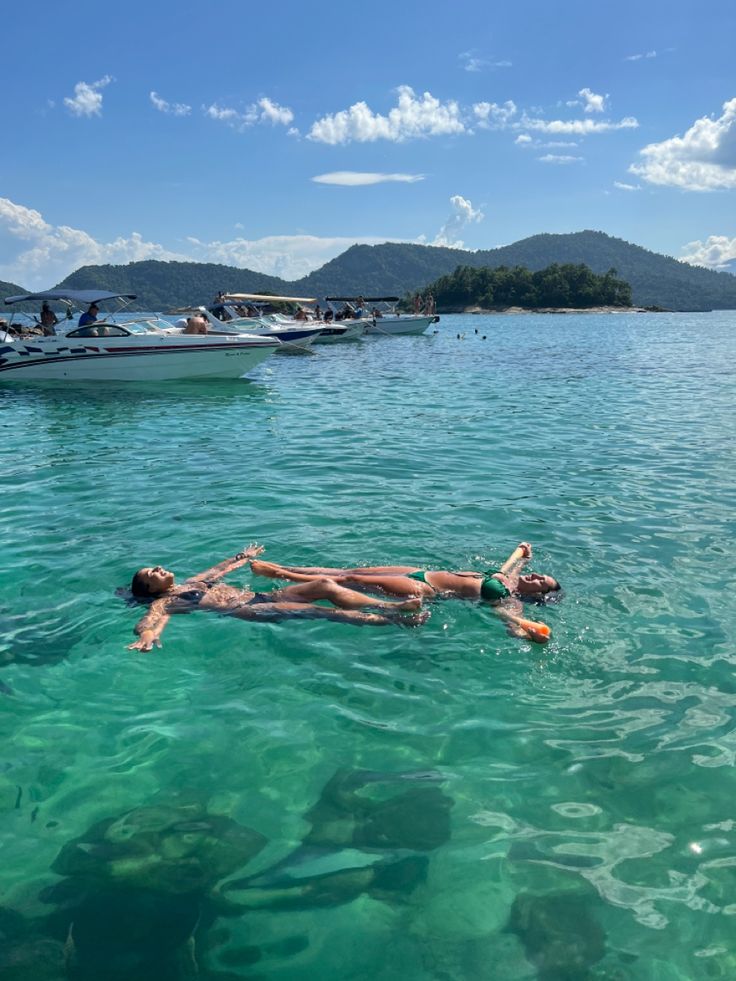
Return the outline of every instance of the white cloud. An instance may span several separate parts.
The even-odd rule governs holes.
[[[175,103],[170,103],[159,96],[154,90],[149,93],[150,101],[157,110],[163,113],[179,117],[188,116],[191,112],[191,106],[185,104]]]
[[[80,117],[85,116],[101,115],[103,99],[101,90],[114,80],[111,76],[107,75],[93,83],[80,81],[75,86],[74,97],[64,97],[64,104],[72,114]]]
[[[634,185],[624,182],[614,181],[613,184],[614,187],[620,190],[631,192],[639,191],[642,189],[640,185]]]
[[[472,108],[477,121],[478,128],[491,129],[502,129],[507,126],[517,111],[517,107],[513,101],[509,100],[502,105],[494,103],[484,102],[475,103]]]
[[[532,137],[527,134],[522,133],[518,135],[514,143],[521,146],[527,146],[533,142]]]
[[[583,105],[585,113],[600,112],[605,111],[607,95],[597,94],[586,87],[580,90],[578,94],[584,101]]]
[[[537,159],[541,162],[559,165],[566,165],[583,161],[584,158],[579,156],[551,154],[552,153],[541,156]]]
[[[310,179],[317,183],[344,186],[361,186],[372,185],[385,182],[415,183],[424,179],[424,175],[418,174],[386,173],[339,171],[315,176]]]
[[[508,60],[495,60],[479,57],[474,51],[468,51],[460,54],[459,57],[463,64],[464,70],[468,72],[480,72],[486,69],[507,68],[512,66],[512,62]]]
[[[215,103],[202,107],[203,113],[209,118],[223,123],[240,132],[258,123],[268,123],[287,126],[294,120],[294,113],[290,108],[282,106],[263,96],[255,103],[250,105],[242,112],[229,107],[222,107]],[[288,134],[293,134],[291,128]],[[298,130],[294,131],[298,136]]]
[[[87,264],[124,263],[146,259],[221,262],[291,279],[297,279],[319,267],[354,244],[374,244],[401,240],[387,237],[321,237],[307,235],[273,236],[252,240],[241,237],[228,241],[202,241],[194,237],[187,239],[182,248],[173,251],[158,243],[147,241],[137,232],[108,242],[99,242],[86,232],[66,226],[53,226],[37,211],[0,197],[0,254],[12,256],[0,266],[0,279],[31,289],[51,288],[79,267]]]
[[[260,117],[260,121],[268,121],[275,125],[288,125],[294,120],[294,113],[290,108],[281,106],[264,96],[258,101],[257,105],[261,110]]]
[[[538,118],[531,118],[524,114],[517,127],[523,129],[529,129],[550,134],[565,134],[583,136],[599,133],[627,129],[638,128],[639,122],[633,117],[626,117],[618,122],[604,121],[598,121],[590,119],[566,120],[546,120]]]
[[[736,237],[730,239],[725,236],[716,236],[712,235],[704,242],[698,240],[688,243],[683,249],[687,251],[681,260],[685,262],[721,271],[730,271],[736,268]]]
[[[657,53],[655,50],[651,50],[644,53],[639,53],[631,55],[625,57],[624,60],[629,61],[638,61],[644,59],[652,59],[657,57]]]
[[[463,241],[456,238],[463,228],[469,224],[481,222],[485,216],[480,210],[474,209],[470,201],[459,195],[450,197],[450,201],[453,211],[443,226],[430,244],[437,246],[442,246],[459,249],[463,248]]]
[[[662,142],[650,144],[640,151],[644,163],[632,165],[628,170],[652,184],[664,185],[697,191],[705,191],[736,188],[736,97],[723,104],[723,113],[719,118],[703,117],[695,121],[682,137],[676,136]]]
[[[308,135],[310,140],[331,145],[345,144],[351,142],[371,142],[381,139],[399,142],[412,138],[466,133],[466,129],[458,103],[452,100],[442,103],[428,92],[417,98],[411,86],[403,85],[398,88],[398,104],[385,116],[373,112],[365,102],[356,103],[346,110],[325,116],[314,123]]]
[[[84,231],[67,226],[54,226],[45,221],[38,211],[18,205],[6,198],[0,198],[0,252],[14,256],[0,266],[0,278],[34,289],[50,288],[82,264],[123,263],[151,258],[160,259],[183,258],[155,243],[146,242],[139,233],[133,232],[129,238],[120,237],[108,243],[99,243]]]

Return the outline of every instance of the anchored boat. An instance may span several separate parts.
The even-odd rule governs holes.
[[[77,321],[73,313],[74,308],[94,307],[102,303],[132,301],[135,295],[86,290],[57,290],[6,297],[5,303],[10,305],[25,302],[60,303],[65,307],[64,316],[40,334],[11,322],[8,328],[0,332],[0,380],[156,381],[205,378],[239,378],[279,348],[278,340],[242,334],[218,336],[167,333],[155,317],[122,321],[97,318],[88,312]]]

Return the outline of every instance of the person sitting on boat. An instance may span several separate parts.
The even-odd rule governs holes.
[[[97,322],[99,308],[96,303],[92,302],[89,306],[87,311],[81,314],[78,323],[78,327],[84,327]]]
[[[416,596],[401,602],[383,601],[341,586],[328,576],[313,576],[306,582],[265,593],[233,587],[220,582],[226,575],[256,558],[263,550],[261,546],[251,545],[243,551],[198,574],[191,576],[177,586],[173,572],[159,566],[142,568],[134,574],[130,587],[133,597],[142,601],[152,600],[148,611],[134,627],[139,639],[128,646],[130,650],[150,651],[155,646],[161,647],[160,637],[171,615],[202,610],[245,620],[278,621],[289,619],[323,619],[356,625],[376,625],[401,624],[407,626],[416,626],[426,621],[428,613],[418,613],[422,600]],[[317,600],[328,600],[338,609],[315,606]],[[364,612],[365,607],[376,609],[380,613]],[[414,615],[401,616],[406,611]]]
[[[183,334],[207,334],[207,323],[204,317],[200,314],[196,314],[187,318],[186,325],[183,330]]]
[[[43,301],[39,319],[44,335],[53,335],[56,333],[55,328],[59,321],[56,315],[50,308],[48,301]]]
[[[356,319],[364,318],[365,314],[364,306],[365,302],[363,297],[359,295],[356,306],[352,312],[352,317]]]
[[[405,597],[413,596],[428,600],[436,598],[455,598],[485,602],[496,608],[499,615],[508,622],[511,632],[520,636],[530,632],[516,629],[515,623],[522,608],[522,600],[544,602],[547,595],[561,589],[559,582],[551,576],[536,573],[520,574],[524,564],[532,558],[531,544],[523,541],[500,567],[478,572],[431,571],[408,565],[352,568],[304,567],[292,567],[255,559],[250,561],[254,574],[272,578],[281,578],[297,582],[308,582],[317,577],[330,577],[339,585],[379,592],[386,595]]]
[[[296,310],[294,317],[295,321],[307,321],[307,316],[306,311],[300,306]]]
[[[330,308],[325,310],[323,317],[323,323],[331,323],[334,319],[334,311]]]

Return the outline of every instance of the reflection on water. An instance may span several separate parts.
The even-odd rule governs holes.
[[[447,320],[436,335],[332,348],[312,359],[271,359],[247,383],[3,387],[3,466],[0,472],[0,727],[0,972],[4,980],[122,977],[242,977],[430,981],[573,979],[597,981],[706,981],[736,977],[732,948],[736,688],[731,581],[736,489],[732,430],[734,334],[730,314],[488,318],[477,336],[478,318]],[[319,622],[249,625],[212,617],[171,618],[161,651],[143,657],[126,651],[137,615],[113,595],[138,567],[160,562],[182,573],[209,566],[254,540],[266,543],[266,558],[305,566],[409,562],[425,568],[489,568],[524,538],[535,543],[534,569],[560,576],[565,598],[545,610],[554,638],[543,651],[508,637],[497,620],[470,603],[438,602],[422,629],[357,631]],[[232,584],[259,585],[244,568]]]

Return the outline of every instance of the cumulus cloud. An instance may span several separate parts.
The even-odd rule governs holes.
[[[147,259],[214,262],[225,263],[294,280],[307,274],[355,244],[379,244],[386,241],[400,241],[386,237],[321,237],[305,235],[273,236],[252,240],[240,236],[230,241],[204,241],[193,237],[186,240],[182,247],[174,251],[158,243],[147,241],[137,232],[106,242],[98,242],[84,230],[49,224],[38,211],[0,197],[0,254],[11,258],[0,264],[0,279],[31,289],[51,288],[80,266],[90,264],[125,263]]]
[[[179,117],[188,116],[191,112],[191,106],[179,103],[170,103],[159,96],[155,91],[150,91],[149,96],[152,105],[160,112]]]
[[[485,216],[480,210],[474,209],[470,201],[456,194],[449,199],[452,206],[452,212],[443,226],[430,244],[437,246],[442,246],[459,249],[463,248],[463,241],[456,237],[466,225],[481,222]]]
[[[202,107],[203,114],[213,120],[221,122],[238,131],[242,131],[259,123],[268,123],[287,126],[294,120],[294,113],[290,108],[282,106],[266,97],[262,97],[255,103],[248,106],[243,112],[230,107],[222,107],[216,103]]]
[[[736,188],[736,97],[723,104],[723,114],[717,118],[705,116],[695,121],[683,136],[676,136],[662,142],[650,144],[640,151],[643,162],[628,167],[630,172],[653,184],[671,186],[696,191],[705,191]]]
[[[631,192],[639,191],[642,189],[640,185],[634,185],[627,183],[618,181],[614,181],[613,184],[614,187],[620,190]]]
[[[13,256],[0,266],[0,278],[34,289],[50,288],[82,264],[123,263],[145,259],[162,259],[183,258],[157,244],[145,241],[139,233],[134,232],[127,238],[121,236],[108,243],[97,242],[87,232],[64,225],[54,226],[48,223],[38,211],[17,204],[5,198],[0,198],[0,253]]]
[[[637,61],[644,59],[652,59],[657,57],[657,53],[655,50],[651,50],[644,53],[638,53],[630,55],[625,57],[624,60],[632,62]]]
[[[473,105],[472,109],[479,128],[492,129],[504,129],[516,114],[517,108],[513,101],[507,100],[504,104],[500,105],[496,103],[480,102]]]
[[[467,131],[458,103],[452,100],[443,103],[428,92],[418,98],[411,87],[404,85],[399,87],[397,104],[386,116],[373,112],[365,102],[358,102],[346,110],[322,117],[313,124],[308,134],[310,140],[331,145],[346,144],[352,142],[371,142],[383,139],[395,142],[401,142],[407,139],[441,135],[463,134]]]
[[[580,90],[578,94],[583,100],[583,107],[585,113],[601,112],[605,111],[607,95],[593,93],[589,88],[585,87]]]
[[[736,237],[730,239],[726,236],[719,236],[711,235],[704,242],[699,240],[688,243],[684,248],[685,254],[682,258],[684,262],[720,271],[733,271],[736,267]]]
[[[528,129],[549,134],[560,134],[582,136],[625,129],[639,128],[639,122],[633,117],[627,117],[617,122],[590,119],[558,120],[548,120],[530,117],[525,114],[517,125],[522,129]]]
[[[566,165],[583,161],[584,158],[579,156],[551,154],[551,153],[538,157],[540,162],[558,165]]]
[[[424,179],[424,175],[418,174],[386,173],[339,171],[315,176],[310,179],[317,183],[344,186],[361,186],[372,185],[387,182],[414,183]]]
[[[64,98],[64,104],[72,114],[79,117],[101,115],[103,100],[102,90],[115,79],[108,75],[92,83],[88,83],[81,81],[75,85],[74,96]]]

